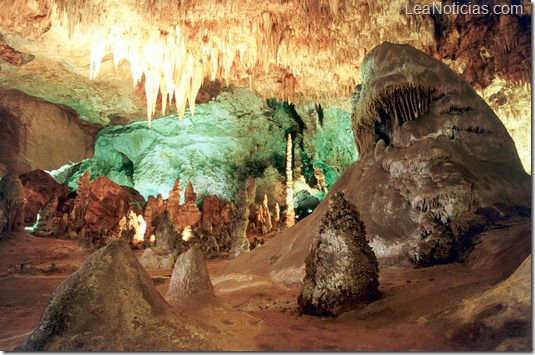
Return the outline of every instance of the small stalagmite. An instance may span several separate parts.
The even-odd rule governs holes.
[[[179,256],[175,264],[168,291],[165,298],[170,304],[176,304],[180,305],[183,301],[195,301],[200,298],[209,297],[214,295],[214,289],[210,279],[203,252],[197,243],[187,251]]]
[[[155,288],[153,281],[140,264],[124,240],[114,240],[110,244],[91,255],[78,270],[66,279],[53,293],[41,317],[39,324],[35,330],[18,349],[24,351],[132,351],[163,350],[186,351],[208,349],[206,338],[200,335],[201,331],[184,319],[178,319]]]

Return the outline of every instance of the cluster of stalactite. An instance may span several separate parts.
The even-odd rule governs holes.
[[[268,89],[275,98],[293,101],[299,93],[315,100],[327,100],[344,93],[349,95],[357,80],[359,62],[369,48],[358,34],[370,26],[372,12],[385,14],[399,11],[395,5],[378,6],[369,1],[351,0],[299,0],[270,2],[268,7],[251,0],[238,2],[230,0],[176,1],[161,0],[120,2],[109,0],[94,1],[86,0],[48,0],[55,5],[50,7],[52,23],[71,37],[88,36],[91,40],[90,77],[97,76],[103,59],[111,51],[116,67],[123,59],[130,63],[134,85],[144,83],[147,100],[147,113],[149,122],[155,114],[160,101],[163,115],[173,101],[181,118],[188,106],[193,112],[195,99],[204,78],[232,81],[253,86],[257,78],[267,75],[275,79],[275,84]],[[329,83],[309,82],[311,75],[322,76],[328,67]],[[380,40],[394,40],[394,33],[382,32],[372,35]],[[426,36],[418,35],[418,41],[427,41]]]
[[[359,105],[358,112],[354,111],[356,118],[354,125],[354,129],[357,139],[357,148],[359,153],[363,153],[371,149],[377,140],[382,139],[389,145],[395,129],[408,121],[412,121],[417,119],[429,112],[430,104],[444,95],[432,87],[416,86],[410,84],[404,84],[402,85],[392,85],[374,95],[374,97]],[[360,88],[356,88],[352,100],[358,100],[360,93]]]

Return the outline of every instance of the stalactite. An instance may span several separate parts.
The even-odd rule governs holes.
[[[292,150],[293,146],[292,141],[291,134],[288,134],[287,142],[286,161],[286,225],[288,229],[295,224],[294,196],[293,193],[293,181],[292,158]]]
[[[111,52],[116,69],[122,60],[129,61],[134,85],[144,82],[147,102],[147,117],[149,124],[157,109],[157,102],[161,96],[161,114],[165,115],[174,102],[179,117],[184,116],[187,106],[194,114],[194,102],[204,78],[223,79],[228,83],[233,80],[249,79],[249,86],[253,88],[255,79],[262,75],[273,73],[274,69],[283,71],[287,74],[282,77],[282,89],[274,93],[275,98],[294,101],[297,88],[298,78],[311,72],[320,72],[335,66],[336,76],[330,83],[332,92],[342,92],[353,84],[353,65],[337,65],[333,53],[347,49],[334,46],[336,36],[331,29],[335,17],[348,16],[346,0],[295,0],[294,12],[288,14],[284,7],[290,3],[254,11],[247,17],[238,16],[230,10],[237,6],[233,1],[223,2],[216,0],[177,2],[162,0],[141,1],[137,0],[121,3],[105,1],[65,0],[52,0],[52,15],[54,27],[72,37],[87,36],[91,39],[90,79],[97,78],[103,58]],[[299,87],[317,100],[328,98],[334,94],[325,94],[325,88]],[[359,53],[348,53],[347,57],[357,57]],[[298,18],[308,18],[304,22]]]

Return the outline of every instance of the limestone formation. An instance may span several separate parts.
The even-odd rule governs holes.
[[[272,222],[272,217],[268,205],[268,197],[265,193],[262,202],[257,211],[257,218],[256,216],[257,224],[257,228],[261,234],[266,234],[271,231],[273,227]]]
[[[85,171],[83,175],[78,179],[78,186],[76,192],[77,195],[74,202],[73,208],[71,212],[70,218],[72,221],[75,229],[80,229],[83,225],[85,216],[90,200],[90,195],[91,191],[90,186],[90,175],[89,171]]]
[[[25,198],[22,184],[18,176],[7,174],[0,181],[0,203],[2,206],[3,212],[6,218],[6,223],[3,230],[6,231],[19,231],[24,229],[24,218]]]
[[[195,192],[192,184],[190,180],[186,186],[184,197],[185,203],[186,204],[189,202],[195,202],[197,198],[197,194]]]
[[[321,220],[320,225],[314,238],[310,252],[306,259],[306,274],[303,281],[304,285],[298,299],[299,308],[302,313],[320,316],[333,316],[366,304],[378,298],[378,263],[374,253],[366,239],[365,225],[361,220],[357,208],[346,200],[342,191],[331,195],[329,202],[329,209]]]
[[[179,209],[181,204],[180,201],[180,182],[177,178],[174,182],[173,189],[169,192],[167,202],[167,208],[169,212],[172,221],[173,220],[174,220],[176,215],[179,213]]]
[[[196,228],[200,226],[201,218],[201,212],[195,201],[190,201],[180,207],[177,214],[172,219],[173,224],[180,230],[184,229],[186,226],[190,226]]]
[[[168,291],[165,298],[170,304],[179,304],[185,301],[194,301],[204,297],[214,296],[214,292],[202,250],[199,245],[195,245],[186,252],[179,256],[175,264]]]
[[[487,104],[479,97],[473,89],[445,64],[407,45],[384,43],[371,51],[362,64],[363,86],[356,89],[352,99],[355,138],[359,151],[359,160],[348,169],[333,186],[330,193],[345,191],[346,198],[357,206],[378,260],[384,265],[410,266],[421,262],[429,265],[460,260],[472,248],[457,241],[451,227],[463,214],[476,211],[480,207],[503,205],[531,208],[531,179],[521,165],[514,143],[503,125]],[[279,261],[281,265],[296,256],[291,249]],[[311,218],[310,225],[298,228],[296,232],[299,236],[302,228],[315,228],[319,218]],[[325,212],[326,206],[323,202],[316,210],[320,214]]]
[[[256,191],[256,185],[255,180],[251,177],[249,177],[244,188],[240,192],[233,210],[231,230],[231,245],[228,256],[231,259],[235,258],[249,251],[249,242],[246,235],[247,226],[248,226],[251,207],[254,203]]]
[[[91,182],[89,172],[86,171],[79,180],[73,207],[69,215],[70,221],[69,232],[73,232],[75,237],[83,239],[83,247],[87,248],[93,245],[102,245],[106,244],[111,236],[120,236],[120,227],[119,222],[131,212],[137,216],[141,215],[144,203],[144,199],[138,192],[131,188],[126,186],[120,186],[106,177],[98,177]]]
[[[58,205],[58,200],[57,196],[53,194],[48,201],[40,211],[39,216],[34,233],[37,236],[52,236],[55,232],[55,222],[54,218],[56,214]]]
[[[286,184],[285,188],[286,196],[286,227],[289,228],[295,224],[294,198],[293,195],[293,180],[292,157],[292,151],[293,147],[291,134],[288,134],[287,138],[286,157]]]
[[[147,269],[172,269],[175,262],[175,258],[173,254],[158,254],[159,251],[152,248],[148,248],[140,255],[139,261],[142,266]]]
[[[181,243],[182,237],[181,235],[171,221],[169,211],[164,211],[161,218],[160,223],[155,232],[155,247],[162,253],[166,254],[170,254],[175,252],[175,248]]]
[[[155,288],[152,280],[137,260],[125,241],[114,240],[110,244],[91,255],[76,272],[67,278],[53,293],[34,332],[25,340],[18,350],[29,351],[127,351],[160,350],[187,351],[207,349],[207,342],[196,328],[186,320],[177,318],[176,314],[170,311],[165,301]]]
[[[220,202],[218,198],[215,194],[214,196],[206,196],[203,201],[202,215],[201,226],[204,231],[210,233],[216,232],[221,222]]]
[[[154,233],[157,227],[160,222],[160,218],[166,209],[168,204],[167,200],[164,201],[161,194],[158,194],[156,198],[152,195],[149,196],[144,212],[143,217],[147,225],[145,236],[145,240],[149,240]]]
[[[0,176],[9,173],[18,175],[29,172],[35,169],[51,170],[56,169],[72,161],[80,161],[92,155],[95,136],[98,126],[91,124],[80,119],[76,111],[69,107],[46,101],[40,98],[30,96],[20,91],[9,89],[4,87],[0,89],[0,124],[3,128],[0,132]]]
[[[42,170],[34,170],[19,176],[22,183],[26,200],[25,211],[25,223],[30,224],[35,223],[38,212],[48,203],[52,195],[56,195],[57,198],[62,200],[66,199],[70,192],[70,190],[67,186],[61,185],[54,180],[51,175]]]

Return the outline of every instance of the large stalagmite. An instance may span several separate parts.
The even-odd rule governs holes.
[[[50,350],[109,351],[126,351],[169,350],[179,351],[208,349],[206,341],[186,319],[178,319],[168,306],[163,298],[156,290],[150,277],[141,266],[125,241],[117,240],[91,255],[78,270],[64,281],[53,293],[41,317],[38,327],[18,349],[27,351]]]
[[[514,211],[511,216],[522,217],[522,210],[531,206],[531,180],[522,167],[512,139],[494,112],[463,79],[443,63],[408,45],[384,43],[371,50],[362,64],[363,84],[357,87],[351,99],[353,106],[353,128],[359,152],[359,160],[346,170],[332,187],[329,194],[343,191],[347,200],[356,205],[366,226],[368,237],[380,264],[402,266],[423,266],[462,260],[471,249],[485,228],[495,228],[493,222],[479,228],[469,228],[481,217],[479,208],[497,206],[498,210],[506,209]],[[289,272],[290,267],[303,268],[305,256],[303,246],[312,243],[311,230],[317,228],[321,216],[328,207],[324,200],[309,218],[307,225],[297,224],[294,232],[297,238],[287,252],[272,265],[273,276],[287,283],[299,282],[303,274]]]
[[[339,314],[366,304],[374,300],[379,296],[378,265],[376,258],[366,239],[365,225],[360,219],[359,213],[355,206],[345,200],[343,193],[339,192],[332,195],[329,200],[329,209],[322,219],[320,226],[315,236],[310,253],[306,259],[306,274],[303,281],[304,285],[298,299],[299,310],[306,314],[321,316],[330,316]]]
[[[240,192],[233,210],[231,229],[231,246],[228,255],[230,259],[235,258],[249,251],[250,244],[246,236],[246,232],[249,220],[250,211],[255,199],[256,189],[256,185],[255,180],[251,177],[249,177],[244,187]]]

